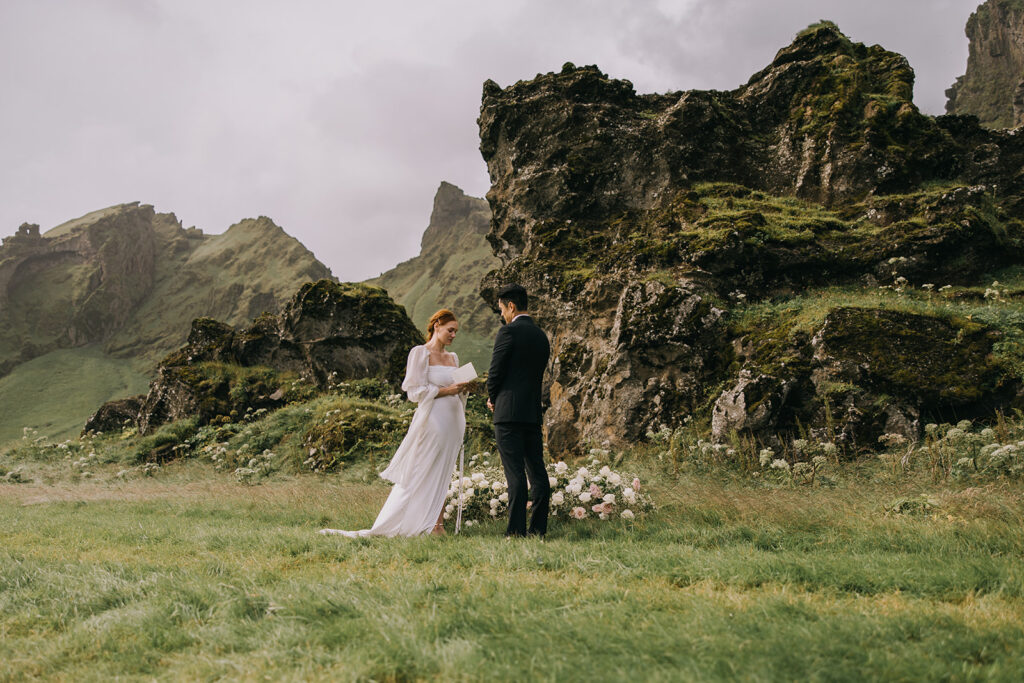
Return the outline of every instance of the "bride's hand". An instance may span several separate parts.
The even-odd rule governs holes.
[[[440,389],[437,395],[439,397],[456,395],[468,390],[470,383],[460,383],[447,386]]]

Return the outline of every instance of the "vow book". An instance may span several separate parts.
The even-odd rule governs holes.
[[[469,362],[453,371],[453,384],[459,384],[471,381],[477,378],[478,376],[472,362]]]

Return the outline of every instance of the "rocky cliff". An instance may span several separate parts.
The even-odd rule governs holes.
[[[461,361],[473,361],[479,371],[485,371],[489,363],[491,345],[498,326],[498,319],[489,306],[479,297],[477,285],[482,277],[499,263],[492,253],[486,238],[490,225],[490,208],[485,200],[468,196],[456,186],[443,181],[435,196],[429,224],[422,237],[420,254],[368,282],[385,288],[396,301],[405,307],[416,326],[424,330],[431,315],[441,308],[451,308],[459,318],[460,330],[452,349],[459,353]]]
[[[65,376],[40,376],[28,383],[20,375],[39,364],[25,365],[26,361],[57,351],[90,348],[90,362],[80,364],[79,374],[101,366],[107,374],[111,364],[123,364],[140,377],[148,375],[164,355],[181,345],[191,322],[196,316],[211,316],[239,325],[263,311],[276,312],[300,284],[330,276],[330,271],[297,241],[266,217],[243,220],[220,235],[206,235],[194,228],[184,228],[174,215],[156,213],[151,206],[132,203],[97,211],[42,233],[36,225],[25,225],[4,240],[0,252],[0,381],[19,386],[34,384],[51,388],[50,397],[59,397]],[[20,432],[23,426],[34,426],[47,433],[44,415],[65,412],[68,406],[50,403],[48,397],[0,394],[0,413],[11,415],[7,402],[17,402],[20,424],[7,424],[0,416],[0,442]],[[25,402],[39,400],[38,410],[25,410]],[[109,363],[96,363],[96,346]],[[80,424],[87,413],[71,417]]]
[[[969,18],[965,30],[969,43],[969,53],[966,71],[946,92],[948,99],[946,109],[947,113],[976,115],[983,126],[990,128],[1011,128],[1024,124],[1024,3],[1019,0],[986,0]]]
[[[925,116],[912,103],[913,72],[902,55],[852,42],[829,21],[807,28],[765,68],[736,90],[638,95],[628,81],[610,79],[595,67],[572,66],[503,88],[485,82],[479,122],[482,152],[493,183],[487,197],[494,215],[488,239],[503,263],[481,283],[487,301],[502,282],[520,281],[536,296],[536,311],[552,338],[548,435],[551,448],[572,448],[585,441],[626,441],[691,418],[715,425],[719,439],[736,430],[764,438],[805,425],[833,431],[850,442],[871,443],[884,429],[916,430],[918,418],[954,411],[984,410],[1014,394],[1018,379],[994,366],[979,367],[980,389],[927,394],[855,369],[868,362],[855,334],[830,335],[829,331],[871,321],[875,339],[903,339],[902,331],[924,325],[920,319],[820,310],[801,328],[783,315],[764,320],[747,314],[757,304],[797,297],[824,286],[864,287],[866,292],[901,282],[966,284],[1021,258],[1024,233],[1020,220],[1024,145],[1016,135],[984,130],[971,118]],[[978,339],[971,362],[988,357],[995,331],[955,322],[933,327],[938,339]],[[921,347],[894,343],[884,351],[908,363]],[[938,372],[953,356],[919,362]],[[947,381],[941,372],[923,381]]]
[[[409,349],[424,342],[424,337],[383,289],[362,284],[334,282],[326,279],[303,285],[285,305],[280,315],[262,314],[240,329],[207,317],[194,320],[186,344],[162,360],[147,395],[128,402],[118,401],[104,405],[86,424],[86,430],[102,431],[121,426],[127,414],[144,434],[167,422],[196,416],[202,425],[219,418],[235,422],[249,410],[280,407],[289,400],[300,380],[323,389],[346,380],[378,377],[397,387],[404,376]]]

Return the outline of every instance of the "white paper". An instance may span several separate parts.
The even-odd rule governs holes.
[[[478,375],[471,361],[453,371],[453,384],[459,384],[475,380],[478,376]]]

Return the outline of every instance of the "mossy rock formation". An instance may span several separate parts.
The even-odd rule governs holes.
[[[734,385],[724,390],[713,406],[712,433],[721,440],[735,430],[767,436],[796,423],[805,425],[815,437],[853,446],[873,446],[881,433],[897,433],[914,440],[925,421],[955,421],[962,418],[985,416],[1013,401],[1020,390],[1020,381],[993,357],[993,345],[1002,335],[990,327],[967,320],[951,320],[893,310],[842,307],[831,310],[812,335],[792,333],[783,320],[777,326],[755,331],[737,339],[737,361],[743,364]]]
[[[973,117],[923,115],[911,101],[914,73],[902,55],[851,41],[828,21],[802,31],[769,65],[736,90],[637,95],[628,81],[610,79],[595,67],[572,66],[503,88],[491,81],[484,84],[480,119],[481,150],[491,177],[492,226],[488,238],[502,265],[484,278],[480,293],[492,304],[497,286],[517,280],[535,296],[535,312],[552,337],[548,434],[552,448],[573,448],[587,441],[631,441],[662,425],[679,426],[687,416],[710,423],[715,404],[745,407],[746,419],[718,422],[759,435],[797,430],[798,426],[825,427],[824,393],[849,384],[865,394],[854,402],[860,411],[865,399],[887,401],[909,421],[955,406],[966,411],[999,405],[1014,391],[979,355],[959,358],[983,376],[986,388],[968,400],[966,389],[934,396],[883,373],[815,382],[812,338],[795,341],[781,332],[775,350],[800,370],[779,374],[743,365],[743,341],[727,321],[749,303],[798,294],[816,286],[863,283],[871,288],[904,276],[917,282],[968,283],[995,267],[1018,262],[1023,254],[1024,139],[980,127]],[[831,426],[869,443],[887,426],[882,418],[861,419],[850,413],[849,425]],[[943,324],[912,318],[924,335],[948,336]],[[853,358],[855,351],[841,346],[835,358]],[[831,325],[853,314],[836,312]]]
[[[279,407],[288,401],[296,380],[305,380],[307,386],[328,387],[332,382],[371,377],[381,378],[396,386],[403,379],[408,349],[423,342],[423,336],[382,288],[356,283],[339,283],[326,279],[304,285],[286,305],[280,316],[263,314],[242,330],[208,318],[195,319],[186,345],[164,359],[137,418],[141,433],[167,422],[198,415],[202,424],[218,418],[235,420],[251,409]]]

